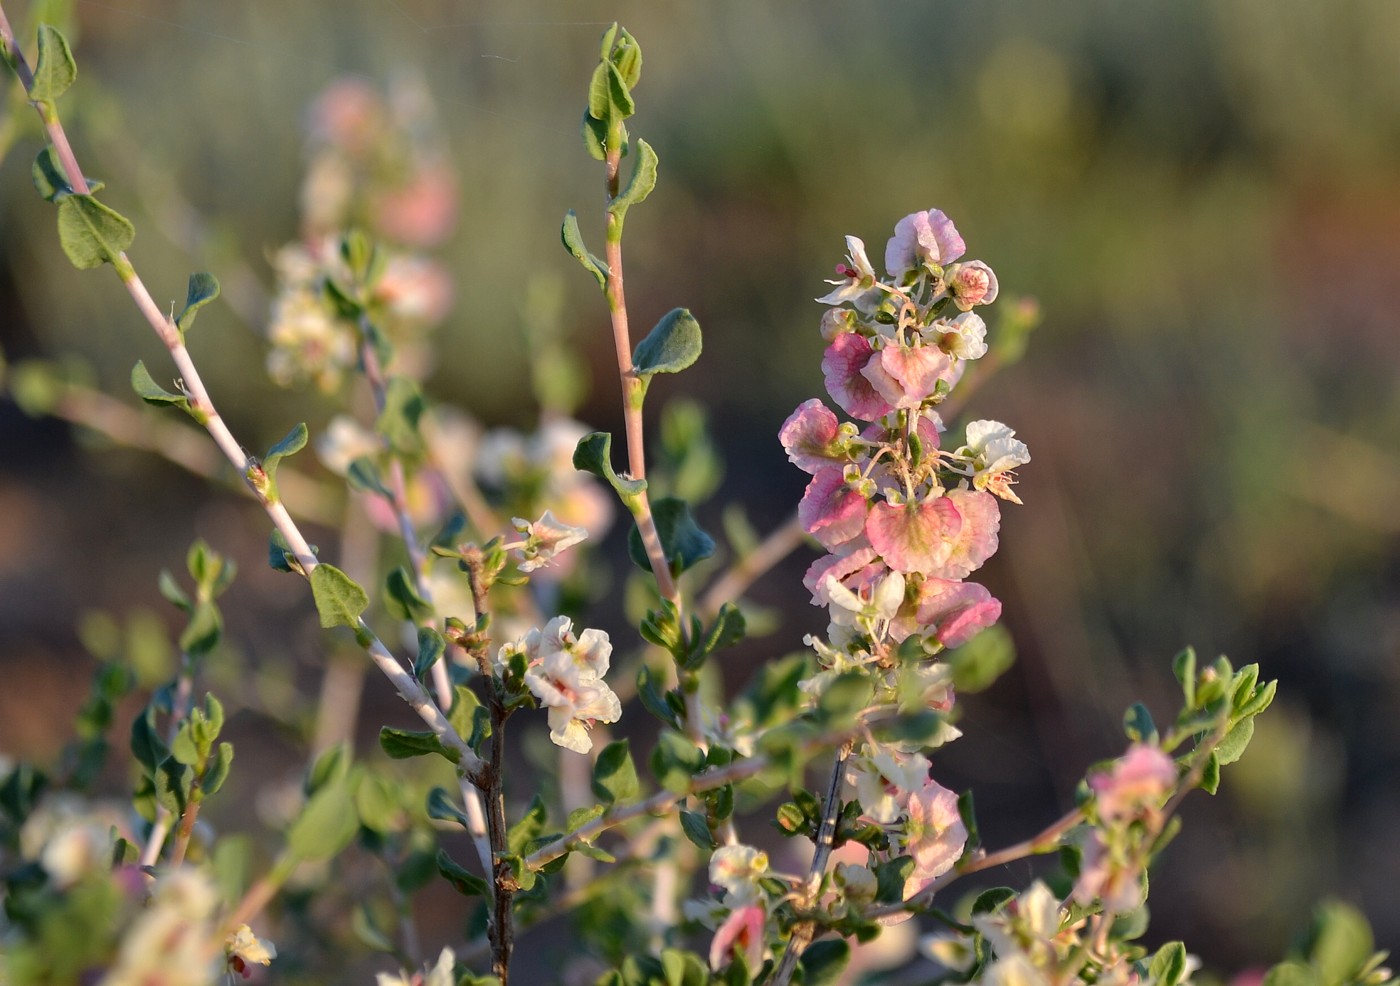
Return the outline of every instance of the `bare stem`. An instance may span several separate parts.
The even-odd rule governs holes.
[[[840,793],[844,778],[846,764],[853,745],[848,741],[842,745],[833,765],[823,806],[823,812],[806,884],[808,899],[803,902],[804,906],[812,906],[818,897],[825,872],[833,847],[835,833],[840,810]],[[812,920],[802,920],[794,926],[781,959],[772,979],[773,986],[786,986],[790,982],[802,953],[813,940],[818,924]]]

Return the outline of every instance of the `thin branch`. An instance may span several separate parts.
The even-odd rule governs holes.
[[[713,618],[725,603],[738,600],[755,581],[779,563],[804,542],[806,536],[799,519],[794,515],[767,535],[759,545],[739,559],[713,583],[701,598],[698,608],[704,618]]]
[[[309,578],[319,562],[283,504],[255,481],[262,468],[238,443],[213,404],[178,328],[162,314],[124,251],[111,259],[113,266],[134,303],[169,352],[181,377],[181,386],[193,417],[202,424],[231,464],[248,480],[248,486],[285,539],[304,576]],[[362,617],[354,628],[357,639],[400,694],[444,745],[456,753],[462,771],[477,774],[485,764],[458,734],[424,688],[390,652]],[[32,100],[70,185],[78,194],[88,194],[91,188],[79,165],[59,118],[48,103]],[[0,5],[0,38],[27,93],[32,90],[33,75]]]

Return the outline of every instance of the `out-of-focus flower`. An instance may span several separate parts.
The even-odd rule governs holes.
[[[816,301],[831,305],[850,303],[860,310],[868,311],[876,307],[883,298],[884,292],[878,285],[879,280],[867,256],[864,241],[854,236],[847,236],[848,263],[837,267],[838,278],[826,281],[836,288]]]
[[[456,225],[458,210],[458,189],[454,172],[444,161],[424,162],[407,183],[382,189],[371,196],[369,208],[372,225],[379,233],[398,243],[422,247],[439,245],[449,237]]]
[[[959,452],[971,458],[974,471],[973,484],[976,489],[988,491],[1001,498],[1017,503],[1021,502],[1009,487],[1014,480],[1013,471],[1016,467],[1029,463],[1031,459],[1028,449],[1024,443],[1014,438],[1016,432],[1000,422],[988,420],[977,420],[968,423],[966,430],[966,444]]]
[[[337,390],[346,371],[356,364],[356,343],[354,333],[348,325],[332,316],[320,295],[308,289],[293,289],[282,294],[275,301],[268,333],[271,348],[267,357],[267,372],[278,385],[289,386],[308,381],[326,392]]]
[[[442,264],[424,257],[400,254],[394,254],[389,259],[380,278],[374,285],[374,299],[383,305],[390,318],[408,323],[415,327],[431,327],[442,321],[451,308],[454,292],[452,277]]]
[[[152,982],[165,986],[205,986],[217,978],[218,971],[212,968],[208,946],[215,933],[211,920],[219,898],[211,882],[200,872],[186,867],[168,872],[158,880],[150,901],[123,936],[116,960],[98,986],[149,986]]]
[[[256,936],[247,924],[242,924],[226,939],[224,947],[226,959],[230,971],[240,974],[245,979],[250,977],[252,973],[251,965],[258,964],[268,966],[277,954],[275,946],[269,941]]]
[[[376,986],[454,986],[455,982],[454,968],[455,964],[455,956],[451,948],[444,948],[440,954],[438,960],[432,969],[425,971],[416,971],[412,973],[401,972],[397,974],[385,973],[376,973]]]
[[[1088,778],[1089,787],[1095,792],[1098,816],[1106,822],[1117,822],[1148,812],[1155,812],[1168,792],[1174,788],[1178,778],[1178,771],[1172,758],[1155,746],[1134,742],[1123,757],[1118,759],[1108,773],[1095,773]]]
[[[886,245],[885,264],[890,277],[898,279],[910,270],[921,265],[947,266],[965,253],[965,243],[952,222],[941,210],[931,209],[907,215],[896,223],[893,235]]]
[[[587,538],[588,534],[586,529],[563,524],[556,519],[551,511],[547,509],[538,521],[529,521],[523,518],[513,518],[512,523],[516,531],[526,535],[526,540],[518,549],[524,559],[519,566],[520,571],[528,573],[550,564],[558,554]]]
[[[318,457],[328,470],[340,476],[345,476],[355,459],[365,456],[371,456],[383,450],[384,444],[382,437],[364,427],[348,415],[334,415],[321,433],[313,442]]]
[[[1090,829],[1088,841],[1084,844],[1079,876],[1073,888],[1072,899],[1084,906],[1089,906],[1097,899],[1102,901],[1105,908],[1115,913],[1125,913],[1138,907],[1144,899],[1144,891],[1139,876],[1139,870],[1118,857],[1104,840],[1102,832]]]
[[[762,893],[757,881],[768,872],[769,860],[766,853],[751,846],[736,844],[718,847],[712,854],[709,865],[709,878],[711,883],[724,889],[723,902],[730,907],[737,907],[757,901]]]
[[[717,970],[726,964],[728,956],[733,952],[743,954],[748,970],[758,970],[762,964],[766,944],[764,935],[766,919],[766,914],[762,904],[756,903],[736,908],[717,930],[712,941],[709,958],[711,968]]]

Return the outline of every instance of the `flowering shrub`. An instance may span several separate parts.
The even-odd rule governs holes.
[[[89,794],[109,752],[108,732],[139,670],[116,655],[101,664],[70,749],[56,769],[7,764],[0,790],[5,905],[0,983],[195,984],[305,972],[303,936],[350,910],[355,938],[386,956],[380,984],[507,984],[517,938],[559,913],[576,917],[564,980],[623,986],[853,982],[870,942],[918,917],[925,980],[999,984],[1186,984],[1196,965],[1181,943],[1143,947],[1149,867],[1177,831],[1176,806],[1196,787],[1213,793],[1275,694],[1254,668],[1177,656],[1182,705],[1160,728],[1142,705],[1125,714],[1126,751],[1088,771],[1074,809],[1016,846],[983,846],[971,800],[938,782],[937,750],[959,738],[960,695],[989,685],[1003,667],[977,639],[1001,617],[1001,603],[970,577],[996,554],[1003,502],[1017,504],[1016,471],[1032,458],[1011,427],[988,419],[956,424],[957,389],[1017,318],[992,329],[977,311],[998,300],[999,280],[940,209],[915,212],[896,222],[877,272],[861,239],[849,236],[820,320],[825,391],[850,422],[815,397],[794,410],[777,435],[794,466],[810,475],[795,521],[823,550],[802,581],[830,624],[801,654],[765,663],[727,704],[717,656],[748,631],[742,592],[796,541],[781,532],[699,593],[694,568],[717,550],[690,507],[714,487],[704,477],[708,446],[684,408],[672,412],[671,474],[648,476],[642,410],[654,375],[684,371],[702,354],[698,320],[677,307],[634,345],[623,286],[624,219],[656,186],[656,153],[627,130],[643,60],[635,38],[615,24],[604,36],[583,119],[584,147],[604,166],[604,254],[593,254],[573,211],[562,226],[563,245],[597,283],[611,320],[625,417],[626,469],[613,464],[613,436],[572,423],[564,386],[534,435],[488,432],[423,395],[430,331],[451,306],[451,277],[426,251],[450,233],[457,200],[422,94],[410,88],[384,99],[364,83],[338,83],[316,103],[302,240],[277,252],[266,370],[275,381],[345,397],[345,409],[315,441],[322,462],[350,491],[344,534],[384,532],[407,560],[385,568],[324,560],[301,532],[299,494],[318,488],[291,460],[311,439],[301,423],[260,457],[248,456],[220,416],[186,344],[200,309],[220,295],[214,275],[192,274],[181,313],[164,316],[127,255],[135,230],[83,176],[56,109],[77,71],[65,38],[44,25],[32,69],[0,8],[0,41],[48,137],[33,169],[36,188],[57,207],[60,244],[77,268],[111,265],[176,364],[174,391],[138,362],[131,383],[145,403],[187,414],[226,456],[271,521],[270,567],[306,582],[323,628],[343,628],[419,718],[422,729],[381,728],[379,756],[353,756],[346,722],[322,732],[302,785],[280,797],[281,849],[259,862],[236,833],[214,831],[200,812],[237,768],[220,697],[206,691],[224,628],[218,601],[236,575],[228,559],[203,542],[190,547],[186,580],[162,572],[158,590],[186,615],[174,678],[157,684],[131,726],[131,803],[105,804]],[[1331,905],[1295,957],[1268,974],[1274,986],[1392,982],[1359,915]],[[586,625],[589,550],[614,520],[614,501],[630,516],[629,553],[648,581],[639,641]],[[411,898],[437,879],[458,893],[468,934],[433,958],[423,952]],[[964,876],[1049,853],[1059,865],[1024,889],[996,888],[955,906],[945,890]],[[558,749],[554,777],[521,767],[506,740],[541,729]],[[346,901],[334,877],[352,845],[388,874]],[[609,726],[645,716],[653,722],[645,771]],[[797,873],[771,837],[807,846]],[[29,367],[27,392],[38,406],[42,367]],[[374,410],[355,416],[357,387]]]

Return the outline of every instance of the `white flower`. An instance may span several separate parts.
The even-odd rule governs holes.
[[[556,616],[542,630],[534,629],[513,644],[504,645],[498,654],[497,667],[504,665],[512,653],[524,652],[529,668],[525,675],[525,684],[549,712],[550,738],[556,745],[581,753],[587,753],[593,746],[587,730],[595,722],[617,722],[621,714],[620,700],[602,679],[609,666],[611,645],[606,632],[590,629],[575,638],[568,618]]]
[[[275,946],[269,941],[256,936],[247,924],[242,924],[225,940],[224,949],[227,962],[231,971],[240,973],[245,979],[251,975],[250,965],[257,963],[268,967],[277,954]]]
[[[768,871],[769,860],[766,853],[753,847],[744,845],[726,845],[715,850],[709,863],[709,878],[711,883],[724,888],[723,902],[731,909],[754,903],[761,896],[757,880]]]
[[[987,329],[985,321],[977,314],[970,312],[964,312],[947,323],[937,324],[933,327],[945,330],[940,343],[949,355],[966,360],[979,358],[985,355],[988,349],[985,339]]]
[[[928,780],[930,762],[920,754],[902,755],[880,746],[855,758],[847,770],[847,781],[854,785],[865,816],[880,824],[890,824],[897,820],[910,794],[923,788]]]
[[[822,584],[829,600],[829,613],[833,623],[840,626],[872,625],[892,619],[904,600],[905,586],[904,576],[898,572],[890,572],[864,589],[858,594],[845,586],[833,575],[827,575]]]
[[[293,288],[282,293],[275,301],[268,333],[272,346],[267,357],[267,371],[274,381],[285,387],[309,379],[326,391],[332,391],[339,385],[343,372],[355,364],[355,336],[346,324],[335,319],[318,293],[308,288]]]
[[[836,279],[828,279],[827,283],[837,285],[835,289],[817,300],[820,304],[838,305],[849,302],[862,311],[870,311],[878,305],[884,294],[879,285],[879,280],[867,256],[864,241],[854,236],[846,236],[849,264],[838,266],[837,273],[841,276]]]
[[[990,492],[1001,498],[1020,503],[1019,499],[1009,488],[1014,479],[1012,472],[1016,467],[1030,462],[1031,457],[1025,444],[1014,438],[1015,432],[1002,423],[988,420],[970,421],[966,429],[967,443],[959,452],[971,459],[974,471],[973,484],[976,489]]]
[[[325,430],[315,441],[315,451],[327,469],[340,476],[346,476],[350,466],[357,458],[374,455],[384,448],[383,440],[347,415],[336,415],[328,423]]]
[[[588,532],[585,528],[572,526],[559,522],[550,510],[546,510],[540,520],[531,522],[523,518],[512,518],[512,524],[518,532],[526,535],[526,541],[518,548],[524,560],[520,565],[520,571],[528,573],[547,565],[561,552],[587,538]]]
[[[376,974],[376,986],[454,986],[455,979],[454,974],[455,957],[451,948],[444,948],[440,954],[438,961],[425,977],[421,974],[408,975],[402,972],[398,974],[382,973]]]

